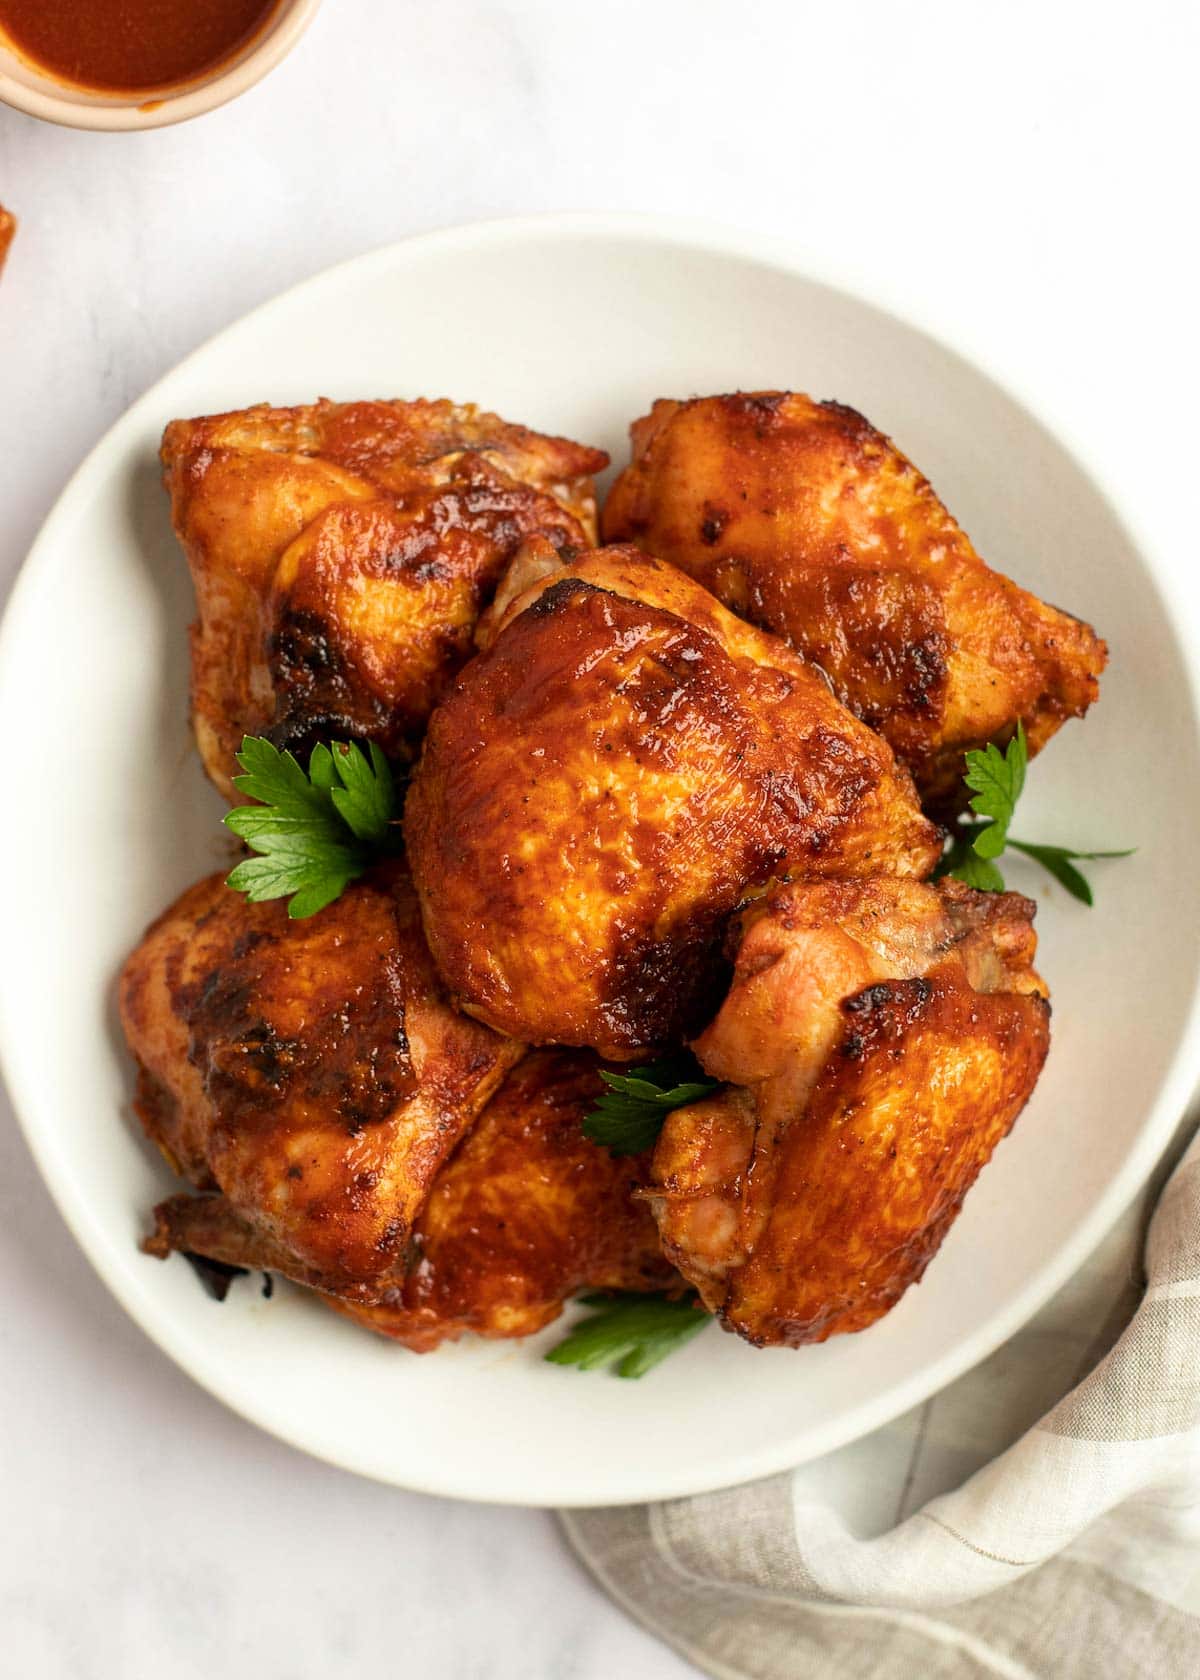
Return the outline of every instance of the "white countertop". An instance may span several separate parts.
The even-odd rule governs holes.
[[[557,0],[330,0],[293,57],[241,101],[187,126],[129,137],[57,130],[0,107],[0,198],[22,221],[0,289],[0,587],[4,592],[68,472],[133,397],[220,326],[319,267],[412,232],[465,219],[541,209],[618,208],[700,215],[787,234],[850,276],[877,277],[1035,396],[1140,507],[1142,535],[1179,559],[1181,585],[1194,567],[1195,214],[1197,11],[1184,0],[1129,6],[1014,0],[1001,9],[945,0],[815,7],[806,0],[616,0],[590,9]],[[310,1461],[239,1421],[191,1384],[124,1316],[84,1262],[49,1201],[0,1095],[0,1622],[4,1670],[32,1679],[155,1675],[157,1680],[317,1680],[333,1673],[430,1676],[434,1680],[675,1680],[694,1671],[623,1618],[576,1567],[549,1516],[406,1496]],[[37,718],[7,719],[9,801],[19,789],[19,752],[37,751]],[[863,1488],[845,1489],[866,1521]]]

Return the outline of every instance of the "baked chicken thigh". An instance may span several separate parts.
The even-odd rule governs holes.
[[[270,734],[277,744],[302,751],[320,737],[373,739],[392,757],[408,757],[446,680],[469,656],[476,618],[520,542],[537,533],[566,555],[595,542],[593,474],[608,463],[604,453],[444,401],[320,403],[290,409],[258,408],[169,424],[161,455],[177,533],[189,558],[199,612],[192,634],[192,713],[201,757],[215,784],[232,800],[236,752],[245,734]]]
[[[433,717],[406,804],[405,833],[428,938],[440,971],[463,1007],[498,1030],[535,1044],[585,1045],[618,1059],[677,1040],[713,1014],[723,981],[720,948],[726,921],[745,896],[786,872],[802,877],[928,874],[941,851],[940,835],[919,813],[910,779],[883,742],[839,704],[821,678],[780,641],[739,620],[686,576],[627,547],[598,550],[555,570],[543,544],[517,562],[523,594],[504,587],[490,645],[463,671]]]
[[[949,811],[960,798],[964,752],[991,741],[1006,742],[1022,721],[1031,754],[1037,752],[1068,718],[1082,715],[1096,698],[1107,649],[1089,626],[1041,601],[986,565],[925,479],[888,439],[851,408],[793,393],[767,392],[659,402],[632,426],[632,461],[612,486],[602,517],[605,541],[629,541],[687,571],[739,615],[782,636],[827,674],[841,700],[883,735],[910,769],[927,805]]]
[[[582,1288],[651,1291],[682,1282],[663,1256],[650,1210],[631,1193],[646,1180],[648,1163],[644,1157],[616,1156],[585,1138],[580,1124],[604,1089],[594,1057],[579,1052],[543,1051],[530,1054],[513,1070],[437,1178],[415,1230],[409,1266],[377,1306],[332,1302],[359,1322],[422,1352],[467,1330],[492,1338],[530,1335],[558,1316],[566,1299]]]
[[[280,1272],[304,1284],[352,1299],[378,1301],[407,1261],[413,1230],[440,1169],[523,1049],[451,1010],[426,949],[411,884],[398,865],[350,885],[336,902],[309,920],[290,920],[281,901],[253,905],[213,876],[188,890],[149,930],[125,966],[120,985],[120,1016],[139,1069],[136,1107],[147,1132],[179,1173],[208,1195],[178,1197],[160,1208],[152,1252],[178,1249]]]
[[[923,1273],[979,1174],[1033,1090],[1048,1048],[1049,1010],[1044,987],[1034,970],[1033,903],[1014,894],[978,894],[952,880],[933,886],[903,879],[786,884],[744,914],[730,995],[693,1048],[709,1074],[729,1083],[708,1099],[669,1114],[654,1152],[650,1197],[666,1253],[727,1327],[755,1343],[797,1345],[864,1328],[886,1313]]]

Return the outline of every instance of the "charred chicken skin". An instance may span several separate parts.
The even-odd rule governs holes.
[[[406,839],[430,945],[441,972],[464,1008],[494,1028],[531,1043],[589,1046],[618,1060],[674,1041],[712,1015],[720,995],[724,925],[745,896],[785,873],[807,877],[928,874],[941,850],[940,836],[919,812],[910,779],[883,742],[839,704],[821,678],[780,641],[739,620],[685,575],[628,547],[601,549],[550,571],[544,544],[518,563],[523,592],[503,591],[489,646],[461,674],[434,715],[406,803]]]
[[[290,921],[282,903],[251,904],[213,877],[192,887],[152,926],[125,965],[120,984],[120,1010],[126,1037],[140,1068],[136,1107],[147,1132],[179,1172],[207,1195],[178,1197],[160,1207],[152,1253],[178,1249],[282,1272],[299,1282],[358,1301],[379,1301],[406,1265],[413,1230],[439,1171],[523,1049],[452,1011],[425,947],[411,883],[396,865],[350,886],[335,903],[308,921]]]
[[[1034,962],[1033,903],[1014,894],[978,894],[952,880],[936,885],[881,878],[785,885],[743,917],[733,982],[723,1007],[693,1047],[709,1074],[730,1083],[705,1101],[669,1113],[654,1154],[651,1199],[665,1252],[727,1327],[758,1345],[797,1345],[864,1328],[886,1313],[923,1273],[977,1177],[1032,1092],[1048,1049],[1049,1005]]]
[[[603,1090],[595,1059],[580,1052],[542,1051],[527,1056],[508,1077],[437,1178],[415,1230],[408,1268],[377,1306],[333,1302],[360,1323],[421,1352],[468,1330],[491,1338],[533,1334],[558,1315],[566,1299],[580,1289],[655,1290],[681,1281],[664,1259],[652,1216],[631,1192],[646,1181],[646,1158],[614,1156],[582,1135],[582,1121]]]
[[[990,741],[1006,742],[1022,721],[1032,755],[1069,719],[1083,714],[1096,698],[1107,649],[1088,625],[1046,604],[987,566],[921,474],[891,441],[851,408],[793,393],[766,392],[659,402],[632,426],[632,461],[612,486],[602,517],[606,542],[630,541],[688,572],[735,612],[780,635],[827,674],[841,700],[883,735],[912,772],[928,806],[949,812],[960,800],[963,754]]]
[[[304,751],[317,737],[375,739],[391,757],[408,757],[446,681],[470,654],[476,618],[520,543],[537,534],[567,555],[595,541],[593,474],[608,463],[604,453],[444,401],[320,403],[289,409],[260,407],[168,425],[161,455],[176,530],[189,560],[199,612],[192,634],[192,716],[203,763],[219,789],[232,800],[236,752],[245,734],[270,734],[277,744]]]

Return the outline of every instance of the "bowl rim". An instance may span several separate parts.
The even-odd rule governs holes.
[[[1181,592],[1163,555],[1135,517],[1105,489],[1097,454],[1074,428],[995,369],[965,334],[936,327],[887,288],[850,274],[791,240],[698,219],[625,212],[584,211],[502,217],[448,226],[397,240],[319,271],[236,318],[168,370],[109,427],[66,482],[19,569],[0,623],[0,681],[19,631],[43,551],[49,554],[63,510],[98,469],[117,429],[132,427],[159,404],[159,387],[208,353],[214,345],[300,291],[336,285],[346,270],[370,273],[412,253],[465,251],[549,236],[588,240],[630,239],[656,247],[738,258],[829,289],[884,313],[961,357],[1047,430],[1068,451],[1140,558],[1163,606],[1173,609],[1192,725],[1200,741],[1200,644],[1194,600]],[[735,1478],[712,1480],[700,1474],[640,1478],[570,1502],[575,1509],[690,1496],[789,1470],[866,1435],[947,1386],[1013,1336],[1087,1260],[1146,1181],[1167,1145],[1200,1079],[1200,963],[1196,965],[1182,1030],[1167,1069],[1122,1168],[1054,1256],[1001,1311],[925,1367],[824,1424],[804,1428],[804,1450],[792,1456],[778,1443],[746,1448]],[[53,1148],[38,1134],[36,1089],[23,1080],[16,1021],[9,1021],[10,987],[0,970],[0,1070],[28,1145],[57,1209],[97,1272],[134,1322],[204,1389],[247,1421],[317,1459],[405,1490],[492,1504],[562,1505],[563,1497],[541,1487],[522,1497],[460,1481],[453,1463],[398,1481],[349,1442],[279,1419],[256,1394],[232,1382],[221,1363],[200,1356],[169,1319],[144,1313],[136,1291],[106,1253],[106,1238],[86,1202],[58,1177]]]
[[[70,83],[62,83],[63,93],[56,93],[21,82],[5,69],[5,58],[20,58],[19,54],[0,36],[0,101],[37,119],[74,129],[109,132],[142,131],[174,125],[215,110],[255,86],[291,52],[315,17],[323,0],[277,0],[275,15],[268,17],[257,40],[252,38],[248,49],[207,80],[182,84],[173,92],[168,88],[160,99],[150,89],[135,95],[87,99],[74,98]]]

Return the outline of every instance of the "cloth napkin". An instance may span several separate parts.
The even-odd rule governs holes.
[[[725,1492],[655,1505],[560,1513],[569,1541],[613,1599],[701,1670],[724,1680],[976,1680],[1196,1680],[1200,1673],[1200,1134],[1180,1158],[1195,1119],[1183,1128],[1154,1182],[1079,1276],[1000,1352],[906,1418],[818,1464]],[[861,1538],[827,1498],[839,1462],[843,1486],[867,1483],[893,1501],[893,1527]]]

